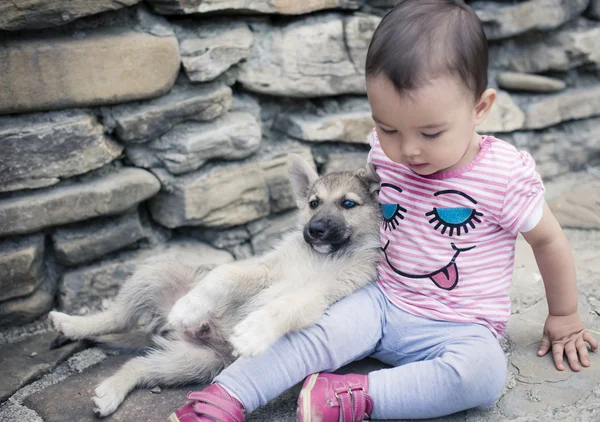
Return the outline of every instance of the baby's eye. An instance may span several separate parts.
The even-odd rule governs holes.
[[[457,236],[461,236],[461,230],[466,234],[469,230],[469,226],[473,229],[476,227],[474,222],[481,223],[480,217],[484,215],[471,208],[460,208],[433,208],[433,210],[427,213],[426,216],[431,216],[429,223],[433,225],[435,230],[442,227],[441,234],[445,234],[449,228],[449,236],[453,236],[455,229]]]
[[[397,130],[385,130],[387,129],[380,128],[380,130],[381,130],[383,134],[387,135],[391,135],[397,133]]]
[[[423,136],[428,139],[434,139],[440,136],[443,132],[444,131],[441,131],[436,133],[430,134],[422,133]]]
[[[402,207],[398,204],[380,204],[384,220],[384,230],[389,230],[396,229],[396,227],[399,223],[399,220],[404,220],[404,214],[408,211]]]

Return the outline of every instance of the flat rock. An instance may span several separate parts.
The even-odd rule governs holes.
[[[259,13],[292,15],[303,14],[325,9],[339,8],[342,9],[358,9],[358,0],[311,0],[298,2],[293,0],[271,0],[267,2],[259,0],[148,0],[157,13],[169,14],[188,14],[218,12],[251,13]]]
[[[366,90],[364,76],[364,64],[369,41],[380,20],[379,17],[361,14],[346,17],[330,13],[302,18],[283,26],[260,22],[251,25],[256,36],[250,56],[240,64],[237,79],[247,89],[254,92],[278,96],[309,97],[327,96],[348,93],[364,94]]]
[[[83,182],[63,186],[59,185],[54,187],[36,191],[26,195],[17,195],[0,200],[0,236],[33,232],[46,227],[65,224],[99,216],[117,214],[125,211],[140,202],[156,194],[160,188],[160,183],[152,174],[144,170],[135,168],[124,168],[106,176]]]
[[[175,85],[169,94],[147,102],[120,105],[104,110],[105,125],[114,130],[118,139],[126,143],[142,143],[155,138],[165,133],[178,123],[185,121],[206,121],[211,120],[225,113],[230,109],[232,102],[232,89],[223,84],[215,83],[213,84],[183,85]]]
[[[55,300],[58,276],[55,269],[47,263],[43,271],[43,281],[34,292],[26,296],[15,298],[0,302],[0,326],[4,325],[11,326],[22,325],[32,321],[51,310]]]
[[[375,125],[371,115],[371,110],[366,99],[362,100],[354,101],[354,105],[350,110],[324,115],[317,115],[298,112],[280,114],[275,122],[274,128],[285,133],[294,138],[312,142],[337,141],[352,143],[368,144],[369,140],[368,137]]]
[[[568,1],[554,0],[531,0],[512,4],[506,4],[488,1],[477,1],[470,4],[481,20],[488,40],[496,40],[515,36],[531,30],[544,31],[550,31],[581,15],[588,5],[589,0],[572,0]]]
[[[323,173],[326,174],[334,172],[347,171],[353,171],[366,166],[368,156],[368,152],[352,152],[350,153],[335,153],[329,154]]]
[[[173,177],[165,172],[155,171],[163,184],[163,190],[149,202],[152,218],[169,229],[184,226],[200,226],[208,228],[225,228],[244,224],[268,215],[295,207],[295,201],[287,173],[287,154],[281,154],[275,158],[233,166],[221,167],[206,171],[199,171],[178,177]],[[309,149],[297,150],[307,159],[313,160]],[[222,186],[228,187],[225,191]]]
[[[598,180],[582,184],[578,184],[568,191],[553,199],[549,205],[562,227],[590,229],[600,230],[600,177]]]
[[[54,249],[57,261],[61,264],[67,266],[73,266],[92,261],[112,252],[124,248],[146,237],[138,213],[134,212],[119,216],[102,218],[66,227],[57,228],[52,235]]]
[[[583,120],[576,120],[563,123],[541,131],[520,131],[503,135],[502,138],[514,144],[520,149],[524,149],[530,152],[536,161],[537,169],[543,178],[551,178],[572,171],[580,170],[593,161],[595,156],[600,152],[600,116]]]
[[[0,346],[0,363],[2,366],[2,376],[0,379],[0,403],[4,401],[20,388],[50,371],[73,354],[83,349],[83,344],[78,342],[69,344],[61,348],[50,350],[49,346],[57,335],[54,331],[34,336],[20,342]]]
[[[600,28],[583,24],[578,27],[559,30],[547,35],[515,40],[507,40],[501,43],[490,46],[490,68],[503,69],[525,73],[534,73],[550,71],[564,71],[588,64],[597,66],[600,62]]]
[[[61,178],[82,174],[100,167],[117,158],[121,153],[123,148],[105,135],[103,127],[92,114],[77,111],[56,112],[10,117],[0,117],[0,147],[3,157],[0,163],[0,192],[48,186],[58,183]]]
[[[11,238],[0,241],[0,301],[28,295],[34,292],[44,279],[43,273],[44,237],[41,233],[40,234],[17,238]]]
[[[199,23],[194,21],[186,21],[172,24],[179,42],[182,65],[187,77],[194,82],[203,82],[213,80],[226,71],[233,65],[246,58],[250,55],[253,38],[253,34],[247,24],[241,21],[233,21],[230,19]]]
[[[525,107],[525,113],[526,119],[525,126],[529,129],[538,129],[548,127],[564,121],[580,119],[600,115],[600,86],[589,87],[574,89],[550,96],[541,97]]]
[[[43,28],[61,25],[81,17],[111,10],[118,9],[138,3],[141,0],[103,0],[91,2],[87,0],[71,0],[67,2],[52,2],[25,0],[13,0],[0,3],[0,29],[9,31],[36,28]]]
[[[208,161],[213,159],[238,160],[252,155],[260,146],[262,134],[260,124],[251,114],[242,112],[231,112],[210,122],[200,123],[183,123],[176,126],[171,130],[159,138],[142,145],[128,147],[126,151],[129,158],[136,166],[148,168],[164,167],[173,174],[180,174],[198,169]]]
[[[513,273],[513,280],[510,287],[511,309],[513,314],[522,312],[534,305],[545,298],[545,294],[544,285],[532,249],[522,236],[519,236],[516,243],[515,254],[515,263]]]
[[[566,88],[566,83],[559,79],[538,75],[514,72],[502,72],[497,76],[496,81],[501,88],[508,90],[546,93],[560,91]]]
[[[14,35],[0,42],[0,62],[2,66],[3,82],[0,86],[0,114],[20,113],[32,111],[111,104],[155,97],[166,93],[173,85],[178,73],[180,60],[177,40],[167,22],[138,8],[134,19],[128,19],[133,15],[126,9],[121,19],[119,14],[113,19],[102,17],[105,21],[85,27],[77,26],[70,29],[64,28],[60,31],[41,34],[40,38],[27,34]]]
[[[83,267],[73,271],[65,272],[60,281],[58,302],[60,309],[72,313],[80,313],[81,309],[99,308],[103,299],[115,296],[123,282],[134,272],[137,265],[147,260],[156,260],[168,257],[175,257],[183,262],[187,262],[194,265],[215,265],[231,261],[232,257],[228,252],[217,250],[205,244],[195,241],[179,240],[147,250],[121,255],[115,259]]]
[[[510,132],[524,128],[525,119],[525,115],[518,105],[516,105],[508,93],[499,90],[497,98],[487,118],[481,125],[477,127],[477,131],[483,133],[487,133]]]

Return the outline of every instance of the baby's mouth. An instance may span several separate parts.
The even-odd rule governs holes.
[[[459,280],[459,274],[457,266],[455,262],[456,259],[461,252],[473,249],[475,246],[462,249],[456,247],[454,243],[450,243],[452,247],[456,252],[449,263],[444,267],[429,274],[419,275],[405,273],[393,266],[388,257],[386,251],[390,243],[389,239],[385,246],[382,250],[388,264],[392,270],[398,274],[408,278],[428,278],[438,287],[445,290],[451,290],[455,288]]]

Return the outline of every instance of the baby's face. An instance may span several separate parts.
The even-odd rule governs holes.
[[[367,92],[376,126],[377,133],[383,150],[392,161],[408,165],[415,172],[422,175],[429,175],[437,172],[457,169],[469,163],[479,152],[479,138],[473,128],[482,122],[477,121],[476,105],[472,95],[456,78],[449,76],[440,77],[431,81],[426,85],[408,93],[398,94],[390,80],[382,74],[367,78]]]

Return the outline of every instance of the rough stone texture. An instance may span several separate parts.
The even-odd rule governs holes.
[[[505,4],[488,1],[475,1],[470,5],[477,13],[483,24],[486,35],[489,40],[496,40],[511,37],[531,30],[548,31],[554,29],[579,16],[588,6],[589,0],[532,0],[511,4]]]
[[[346,93],[365,93],[364,64],[368,42],[380,20],[379,17],[359,14],[347,17],[334,14],[326,14],[303,18],[284,26],[275,26],[265,23],[252,24],[256,36],[250,57],[239,65],[238,80],[246,88],[251,91],[280,96],[304,97],[336,95]]]
[[[64,24],[81,17],[133,5],[141,0],[102,0],[98,1],[80,0],[59,1],[55,2],[51,1],[31,0],[12,0],[0,3],[0,30],[16,30],[36,28],[43,28],[60,25]]]
[[[0,361],[2,364],[2,377],[0,377],[0,403],[4,401],[20,388],[50,371],[60,363],[65,360],[70,356],[83,348],[82,344],[78,342],[69,344],[59,349],[50,350],[49,345],[58,334],[52,332],[34,336],[21,342],[0,346]]]
[[[0,117],[0,148],[2,155],[0,162],[0,192],[43,187],[58,183],[61,178],[81,174],[100,167],[118,157],[122,151],[122,147],[106,137],[102,125],[98,123],[95,117],[88,113],[75,111],[73,112],[56,112],[10,117]]]
[[[184,123],[177,126],[159,138],[141,146],[132,146],[127,148],[127,156],[136,166],[148,168],[164,167],[173,174],[179,174],[198,169],[209,160],[214,159],[237,160],[247,157],[252,154],[259,148],[262,136],[260,124],[250,113],[232,112],[210,122],[202,123]]]
[[[190,225],[212,228],[225,228],[247,223],[270,214],[295,207],[295,202],[287,174],[286,154],[273,159],[234,166],[221,167],[207,172],[201,171],[179,177],[172,177],[165,172],[155,171],[163,183],[163,190],[149,202],[153,219],[168,228],[173,228]],[[310,150],[303,149],[298,152],[312,161]],[[228,187],[225,191],[222,186]]]
[[[574,186],[572,189],[553,199],[549,205],[562,227],[593,229],[600,230],[600,177],[598,180]]]
[[[172,24],[180,45],[181,60],[187,77],[193,82],[203,82],[212,80],[226,71],[233,65],[246,58],[250,55],[253,38],[253,34],[246,23],[239,21],[232,21],[230,19],[213,22],[202,22],[188,21]]]
[[[356,110],[325,115],[307,115],[307,113],[290,113],[281,115],[277,118],[274,128],[287,134],[292,137],[310,142],[339,141],[343,142],[368,144],[369,140],[368,136],[371,132],[375,124],[371,116],[371,111],[368,102],[366,100],[358,102]]]
[[[168,24],[139,10],[138,28],[131,29],[132,23],[112,26],[102,26],[47,33],[41,38],[34,38],[29,34],[15,35],[0,42],[0,71],[3,76],[3,82],[0,86],[0,114],[106,104],[149,98],[164,94],[173,86],[179,69],[179,53],[177,40]]]
[[[33,293],[44,279],[43,271],[44,255],[44,236],[40,234],[17,238],[10,238],[0,242],[0,301],[23,296]]]
[[[136,266],[148,259],[154,261],[169,256],[176,256],[179,260],[195,265],[216,265],[231,261],[233,257],[227,252],[217,250],[205,244],[193,241],[180,240],[148,250],[122,255],[116,259],[85,267],[72,271],[66,272],[61,279],[59,287],[59,309],[72,313],[79,313],[83,310],[100,307],[102,299],[113,297],[123,283],[135,270]]]
[[[82,183],[54,187],[42,190],[26,195],[18,195],[0,200],[0,236],[33,232],[46,227],[55,226],[104,215],[117,214],[126,210],[157,193],[160,188],[160,183],[154,176],[145,170],[134,168],[124,168],[106,176]]]
[[[560,91],[566,88],[566,83],[559,79],[537,75],[512,72],[502,72],[497,76],[496,80],[499,86],[504,89],[518,91],[539,92],[544,93]]]
[[[280,241],[284,234],[298,225],[298,217],[296,212],[292,211],[269,217],[265,219],[252,222],[248,224],[248,231],[252,237],[251,243],[254,254],[261,254],[273,248]]]
[[[587,11],[587,16],[593,19],[598,20],[600,21],[600,0],[590,0],[590,5]]]
[[[476,128],[478,132],[485,133],[510,132],[524,128],[525,116],[523,112],[513,101],[509,94],[499,90],[496,101],[484,123]]]
[[[57,262],[67,266],[73,266],[100,258],[104,255],[132,244],[145,237],[144,229],[141,224],[139,214],[137,212],[111,218],[103,218],[78,224],[73,226],[56,229],[52,236]]]
[[[323,171],[323,174],[342,171],[353,171],[365,166],[367,165],[368,152],[356,152],[354,153],[334,153],[329,155],[327,163]]]
[[[524,149],[531,152],[537,164],[537,169],[544,178],[550,178],[572,170],[580,170],[600,155],[600,117],[567,122],[542,131],[515,132],[509,135],[503,135],[502,138],[514,144],[520,149]]]
[[[600,60],[600,28],[583,26],[573,29],[569,28],[555,32],[549,35],[539,36],[516,40],[508,40],[490,47],[490,67],[497,69],[504,69],[527,73],[545,72],[551,70],[564,71],[588,64],[599,66]]]
[[[185,14],[214,12],[259,13],[266,13],[270,14],[274,13],[288,15],[303,14],[325,9],[339,8],[342,9],[358,9],[358,0],[305,0],[301,1],[289,0],[272,0],[268,1],[258,0],[154,0],[148,0],[157,13],[170,14]]]
[[[39,287],[31,295],[8,300],[0,303],[0,326],[5,325],[9,326],[25,324],[48,312],[54,304],[57,284],[57,275],[55,269],[47,265],[43,271],[44,279]]]
[[[583,119],[589,117],[600,115],[600,85],[591,87],[569,90],[559,94],[541,97],[530,104],[525,109],[525,117],[526,115],[525,127],[529,129],[538,129],[548,127],[567,120]]]
[[[169,94],[154,100],[133,105],[129,104],[121,105],[104,110],[105,125],[114,130],[118,138],[125,143],[141,143],[157,137],[165,133],[178,123],[185,121],[204,121],[211,120],[225,113],[230,109],[232,102],[232,89],[222,84],[213,84],[189,85],[175,85]]]

